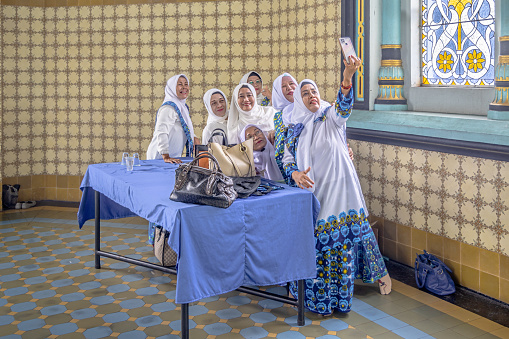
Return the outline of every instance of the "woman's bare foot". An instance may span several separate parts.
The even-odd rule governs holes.
[[[390,293],[392,289],[392,282],[390,277],[389,274],[387,274],[380,279],[378,280],[380,291],[380,292],[382,295],[386,295]]]

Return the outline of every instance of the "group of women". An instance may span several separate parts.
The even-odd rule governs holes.
[[[290,184],[313,192],[320,203],[320,210],[315,228],[315,242],[317,269],[317,278],[305,280],[305,305],[309,310],[324,315],[331,315],[335,310],[350,312],[355,279],[361,279],[365,282],[379,282],[381,294],[388,294],[391,289],[391,282],[376,240],[367,218],[368,214],[358,178],[346,143],[346,122],[351,113],[353,103],[352,78],[362,61],[351,56],[348,62],[344,60],[345,67],[341,84],[336,100],[333,105],[321,99],[318,87],[314,81],[306,79],[299,83],[287,72],[275,78],[271,94],[263,84],[261,76],[256,72],[250,72],[244,75],[233,91],[230,107],[226,95],[218,89],[209,89],[204,96],[204,103],[208,113],[207,125],[203,131],[202,140],[204,144],[226,136],[228,144],[235,144],[253,138],[255,166],[259,175],[278,181],[285,181]],[[155,131],[147,153],[147,159],[162,159],[170,163],[181,163],[179,159],[185,147],[187,155],[192,155],[193,146],[201,141],[195,136],[189,113],[189,108],[185,102],[189,92],[189,80],[185,75],[179,74],[169,79],[166,86],[164,102],[157,112]],[[289,290],[292,295],[297,297],[297,285],[292,283]]]

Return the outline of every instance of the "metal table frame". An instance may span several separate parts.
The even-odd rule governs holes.
[[[102,251],[100,248],[100,193],[95,190],[95,269],[101,269],[100,256],[105,257],[135,265],[141,266],[160,271],[165,273],[177,275],[177,270],[173,267],[166,267],[141,260],[134,259],[111,252]],[[239,287],[237,291],[261,297],[296,306],[298,310],[298,315],[297,322],[298,326],[302,326],[305,324],[304,317],[304,280],[298,280],[298,298],[297,300],[269,292],[243,286]],[[181,305],[181,337],[187,339],[189,338],[189,303],[185,303]]]

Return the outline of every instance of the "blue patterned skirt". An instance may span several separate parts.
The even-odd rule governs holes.
[[[308,309],[314,312],[325,315],[330,314],[336,309],[342,312],[349,312],[354,291],[354,279],[361,279],[365,282],[373,283],[388,273],[374,234],[362,208],[359,212],[352,209],[347,214],[343,212],[337,217],[333,215],[328,217],[327,221],[320,219],[315,230],[315,242],[317,269],[317,278],[305,280],[305,304]],[[293,281],[290,285],[290,292],[297,299],[297,283]]]

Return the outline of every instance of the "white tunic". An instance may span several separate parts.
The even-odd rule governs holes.
[[[203,131],[202,136],[202,144],[208,144],[209,140],[214,130],[219,129],[223,131],[225,136],[227,136],[227,124],[226,120],[221,122],[212,122],[207,124]],[[218,143],[222,144],[223,140],[224,139],[220,136],[213,136],[215,137],[209,141]]]
[[[165,105],[160,107],[157,113],[156,123],[152,139],[147,151],[147,160],[158,159],[162,159],[162,154],[169,154],[169,156],[173,158],[182,156],[183,151],[187,141],[185,133],[180,121],[177,113],[174,108],[169,105]]]

